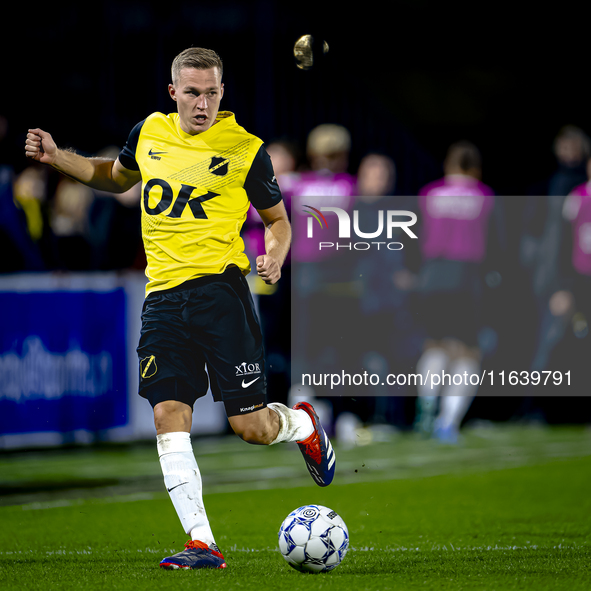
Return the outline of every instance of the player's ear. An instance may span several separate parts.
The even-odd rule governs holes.
[[[168,90],[171,97],[175,102],[176,100],[176,90],[172,83],[168,85]]]
[[[222,97],[223,99],[224,89],[224,85],[225,84],[221,83],[220,88],[221,92],[220,93],[220,101]],[[591,159],[590,160],[591,162]]]

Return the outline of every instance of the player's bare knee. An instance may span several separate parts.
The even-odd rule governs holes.
[[[184,431],[190,433],[192,417],[192,411],[190,406],[184,403],[176,401],[165,401],[154,405],[154,421],[157,433],[159,434]]]

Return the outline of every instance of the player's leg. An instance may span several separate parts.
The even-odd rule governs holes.
[[[160,566],[167,569],[190,568],[225,568],[226,563],[216,544],[203,502],[202,479],[192,447],[190,433],[192,418],[192,404],[191,399],[195,397],[188,386],[184,386],[177,381],[165,380],[158,385],[153,386],[151,390],[170,390],[169,394],[162,393],[160,397],[185,397],[185,401],[175,400],[165,400],[154,404],[154,418],[157,435],[157,448],[165,485],[168,493],[184,530],[191,538],[183,551],[162,560]],[[154,401],[158,399],[158,394],[154,391],[148,393]]]
[[[247,443],[263,445],[268,445],[275,440],[278,434],[280,425],[278,416],[267,407],[245,415],[228,416],[228,419],[231,427],[236,434]]]
[[[445,261],[428,261],[421,271],[419,297],[417,301],[420,320],[426,337],[423,347],[423,351],[417,363],[416,369],[421,378],[417,382],[417,392],[415,430],[425,437],[430,437],[433,429],[433,424],[437,411],[442,375],[446,371],[449,360],[449,355],[444,346],[442,340],[446,334],[447,320],[446,316],[450,300],[449,295],[440,293],[439,288],[442,278],[446,276]]]
[[[455,291],[446,309],[449,323],[446,329],[447,338],[444,342],[450,358],[448,372],[451,378],[446,383],[441,393],[440,411],[434,423],[434,436],[443,443],[457,444],[459,437],[460,426],[478,390],[481,364],[481,352],[478,345],[478,336],[481,325],[481,290],[479,286],[479,273],[476,267],[464,263],[464,270],[467,277],[471,278],[462,289]],[[474,375],[478,376],[478,380],[470,379]]]
[[[311,475],[319,486],[327,486],[333,480],[335,465],[334,451],[312,406],[306,403],[299,403],[292,409],[278,403],[267,404],[267,392],[262,331],[246,280],[240,272],[231,271],[224,274],[224,281],[211,285],[198,304],[207,306],[207,299],[212,298],[216,320],[201,326],[202,331],[207,331],[205,353],[214,399],[223,400],[230,424],[235,432],[247,442],[255,444],[272,444],[289,441],[297,441]]]
[[[478,349],[459,344],[460,346],[449,365],[448,373],[452,376],[451,383],[447,384],[442,392],[440,410],[434,424],[434,434],[441,442],[453,444],[457,443],[461,424],[470,407],[478,389],[479,382],[469,379],[473,375],[480,376],[480,353]],[[461,382],[458,377],[454,382],[454,376],[461,376]]]
[[[415,423],[415,428],[426,437],[432,433],[434,420],[436,415],[438,398],[441,388],[441,374],[448,369],[449,359],[449,354],[439,341],[429,340],[425,344],[423,352],[417,363],[416,371],[421,377],[417,384],[417,417]]]
[[[227,382],[215,367],[215,361],[214,366],[208,365],[210,371],[211,387],[215,398],[224,402],[229,422],[235,433],[248,443],[266,445],[296,441],[303,455],[310,474],[319,486],[327,486],[332,482],[336,466],[335,453],[315,411],[309,403],[302,402],[297,404],[291,409],[280,403],[266,403],[266,380],[261,380],[255,392],[249,392],[247,396],[243,391],[235,388],[226,390],[219,384]]]
[[[190,433],[192,421],[192,409],[188,404],[174,400],[166,400],[155,405],[153,410],[154,412],[154,421],[156,429],[158,435],[174,432],[183,432]]]
[[[231,415],[234,401],[226,405],[229,422],[236,434],[249,443],[255,444],[270,445],[285,442],[297,442],[302,453],[311,476],[319,486],[326,486],[330,484],[334,477],[336,462],[335,453],[329,440],[312,405],[305,402],[298,403],[291,409],[280,403],[269,403],[267,407],[247,414]]]
[[[164,559],[161,563],[162,568],[224,568],[227,564],[216,545],[203,503],[201,475],[194,455],[190,437],[193,404],[197,398],[207,392],[208,384],[203,358],[198,351],[194,351],[180,321],[180,315],[185,297],[184,292],[173,292],[148,298],[142,317],[142,332],[138,349],[140,360],[140,395],[149,401],[154,411],[154,419],[157,435],[157,448],[165,485],[184,530],[191,538],[184,551]]]
[[[245,441],[252,444],[269,445],[276,443],[288,441],[296,441],[305,439],[311,435],[314,429],[310,416],[304,411],[291,409],[279,403],[269,403],[267,407],[245,415],[228,416],[229,422],[234,432]]]
[[[294,405],[293,410],[305,412],[310,417],[313,427],[313,432],[303,440],[295,439],[305,460],[310,474],[318,486],[328,486],[332,481],[334,477],[336,465],[336,456],[329,439],[312,405],[307,402],[299,402]],[[275,404],[271,407],[280,415],[280,421],[286,421],[285,416],[285,410],[292,410],[282,405]],[[272,443],[277,443],[282,431],[280,427],[279,437]],[[286,432],[289,433],[289,427]]]
[[[177,513],[185,531],[193,539],[197,539],[208,544],[215,542],[203,504],[201,477],[192,448],[190,434],[192,415],[192,408],[188,403],[173,400],[157,403],[154,408],[154,417],[157,434],[157,447],[165,484]]]

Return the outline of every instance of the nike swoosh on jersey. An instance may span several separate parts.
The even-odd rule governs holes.
[[[155,155],[166,154],[167,152],[162,151],[156,152],[151,149],[150,148],[148,155],[150,156]]]
[[[242,387],[245,388],[249,387],[251,385],[259,379],[260,379],[260,376],[250,382],[246,383],[245,383],[243,379],[242,383]]]

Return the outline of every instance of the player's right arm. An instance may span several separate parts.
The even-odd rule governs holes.
[[[36,127],[28,131],[25,147],[26,156],[38,162],[49,165],[64,174],[96,190],[114,193],[125,193],[141,180],[141,175],[138,171],[130,170],[124,167],[118,159],[114,160],[101,158],[88,158],[71,151],[58,148],[50,134]]]

